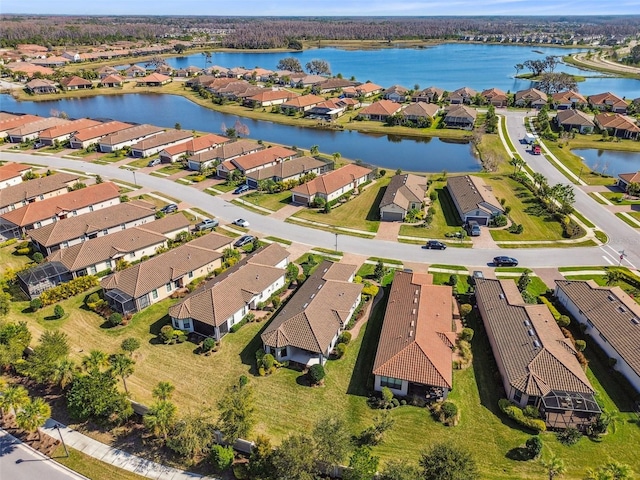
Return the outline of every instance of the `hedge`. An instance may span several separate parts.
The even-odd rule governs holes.
[[[524,415],[522,409],[510,401],[504,398],[499,400],[498,405],[502,412],[517,423],[538,433],[546,431],[546,425],[543,420],[530,418]]]
[[[17,243],[17,238],[11,238],[1,243],[0,244],[0,248],[12,245],[16,243]]]
[[[67,282],[63,283],[57,286],[43,292],[40,297],[44,306],[53,304],[81,293],[94,287],[98,286],[99,282],[97,277],[93,276],[82,276]]]
[[[561,315],[559,311],[557,309],[547,298],[543,296],[539,296],[538,299],[539,297],[540,302],[546,305],[550,311],[555,320],[557,321],[559,320]]]

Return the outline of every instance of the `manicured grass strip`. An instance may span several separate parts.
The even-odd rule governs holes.
[[[172,197],[162,192],[160,192],[154,191],[153,194],[159,196],[172,202],[177,204],[181,202],[181,200],[174,197]],[[197,211],[196,207],[192,209],[195,211]]]
[[[429,264],[429,269],[435,268],[439,269],[448,270],[454,270],[467,272],[468,271],[467,267],[458,265],[435,264],[434,264]]]
[[[101,461],[72,448],[68,447],[69,457],[65,457],[64,450],[61,444],[54,452],[52,457],[55,461],[84,476],[92,480],[143,480],[147,478],[122,469]]]
[[[265,216],[269,215],[274,212],[267,212],[261,209],[256,208],[252,206],[249,204],[243,203],[236,199],[235,199],[231,201],[231,203],[252,212]]]
[[[226,182],[224,183],[217,184],[212,187],[215,188],[215,189],[226,193],[232,191],[236,189],[238,185],[234,184],[227,184]]]
[[[138,189],[142,188],[142,187],[131,182],[125,181],[120,179],[116,179],[115,182],[119,184],[125,185],[131,188],[132,189]]]
[[[624,198],[625,194],[621,192],[602,192],[599,194],[608,199],[612,203],[618,205],[636,205],[640,204],[640,200],[629,200]]]
[[[615,215],[623,221],[630,226],[634,228],[640,228],[638,224],[634,222],[625,215],[624,216],[621,212],[615,213]]]
[[[559,267],[558,270],[560,272],[569,272],[590,271],[596,271],[603,270],[603,267],[595,266],[570,266],[566,267]]]
[[[146,158],[144,158],[135,160],[127,164],[127,166],[137,168],[142,168],[147,167],[150,161],[158,157],[158,155],[155,156]]]
[[[167,175],[163,175],[155,172],[152,172],[148,175],[160,178],[167,178]]]
[[[497,272],[514,272],[523,273],[525,272],[529,273],[533,273],[531,272],[533,271],[525,267],[496,267],[494,270]]]
[[[318,252],[336,256],[340,256],[344,255],[344,253],[340,251],[336,251],[336,250],[318,247],[314,247],[312,250],[315,252]]]
[[[337,227],[325,226],[318,225],[300,221],[294,217],[290,217],[285,220],[285,222],[304,226],[316,229],[344,235],[352,236],[360,238],[366,238],[371,239],[375,235],[371,234],[372,235],[358,233],[357,232],[339,229]]]
[[[601,204],[605,205],[607,204],[600,195],[598,195],[594,192],[589,192],[588,195],[598,203]]]
[[[220,193],[210,188],[207,188],[203,190],[203,192],[212,196],[216,196]]]
[[[189,186],[193,184],[193,183],[187,180],[182,178],[179,178],[175,180],[175,182],[180,184]]]
[[[381,261],[382,263],[386,264],[390,264],[403,265],[403,262],[395,259],[391,259],[378,257],[370,257],[366,260],[377,262]]]
[[[599,230],[595,230],[594,233],[597,239],[603,243],[607,243],[609,239],[607,235],[603,232]]]
[[[194,207],[189,209],[207,218],[213,218],[215,217],[211,214],[197,207]]]
[[[556,243],[534,244],[525,243],[519,244],[502,244],[498,241],[498,246],[501,248],[515,249],[536,248],[566,248],[589,247],[596,246],[599,244],[590,239],[582,241],[573,243],[562,243],[558,242]]]
[[[291,191],[285,191],[271,194],[260,192],[252,192],[242,196],[242,200],[273,211],[279,210],[289,204],[291,199]]]
[[[583,223],[588,227],[590,228],[594,228],[595,226],[594,224],[585,217],[579,212],[575,210],[573,214]]]
[[[291,245],[292,243],[291,241],[277,237],[272,236],[271,236],[264,237],[264,240],[268,240],[274,242],[283,244],[287,245]]]

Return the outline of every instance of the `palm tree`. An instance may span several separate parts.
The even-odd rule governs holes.
[[[174,424],[175,425],[177,408],[173,403],[166,401],[159,401],[151,406],[144,416],[143,420],[145,427],[152,431],[155,436],[160,436],[160,434],[166,443],[168,434]]]
[[[630,480],[634,478],[634,474],[629,465],[623,464],[615,461],[611,461],[595,470],[589,468],[585,480]]]
[[[11,410],[15,412],[29,401],[28,392],[25,387],[18,385],[10,385],[2,390],[2,395],[0,395],[0,414],[3,418],[5,413]]]
[[[133,366],[135,362],[130,358],[123,354],[114,354],[109,357],[109,363],[114,374],[122,379],[124,388],[127,395],[129,394],[126,383],[126,378],[132,374],[134,370]]]
[[[605,276],[606,280],[606,285],[609,286],[614,285],[619,282],[622,276],[621,272],[619,270],[615,269],[608,269]]]
[[[91,350],[88,356],[85,356],[82,361],[82,365],[88,373],[99,372],[103,368],[107,367],[109,363],[107,354],[99,350]]]
[[[319,152],[319,146],[317,145],[312,145],[310,149],[310,153],[313,157],[313,155],[317,155]]]
[[[602,420],[606,423],[608,428],[612,432],[610,433],[615,433],[617,424],[620,418],[618,410],[613,410],[609,411],[605,411],[601,414]]]
[[[153,389],[152,396],[160,401],[165,401],[169,400],[172,394],[175,389],[175,386],[169,382],[162,381],[157,384],[157,386]]]
[[[41,435],[40,428],[45,424],[51,413],[51,407],[42,398],[38,397],[27,402],[17,414],[16,417],[16,424],[22,429],[31,432],[37,431],[39,440],[41,440]]]
[[[73,380],[77,371],[77,367],[73,361],[68,359],[64,359],[57,364],[54,369],[53,374],[52,381],[57,384],[64,390]]]
[[[565,465],[563,460],[559,458],[555,455],[551,455],[553,456],[547,461],[543,461],[542,463],[544,467],[547,471],[549,476],[549,480],[553,480],[558,476],[560,476],[565,473],[566,469]]]
[[[514,165],[514,174],[515,174],[521,170],[524,166],[526,162],[523,159],[519,158],[513,157],[510,163],[513,167]]]

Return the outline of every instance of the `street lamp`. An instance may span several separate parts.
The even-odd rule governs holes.
[[[583,166],[581,165],[579,174],[578,179],[578,181],[581,181],[581,177],[583,170]]]
[[[136,174],[135,170],[132,169],[131,171],[132,171],[134,182],[134,183],[137,188]]]
[[[57,430],[67,458],[69,457],[69,453],[68,451],[61,432],[59,424],[56,424],[54,428]]]
[[[337,254],[338,252],[338,233],[335,233],[335,250]]]

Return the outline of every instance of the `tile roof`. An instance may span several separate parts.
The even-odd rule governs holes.
[[[124,79],[120,75],[116,74],[112,74],[107,76],[100,81],[100,84],[114,84],[123,83]]]
[[[409,116],[416,117],[434,117],[439,112],[440,108],[437,104],[431,103],[421,102],[414,102],[405,107],[400,113],[405,117]]]
[[[152,74],[136,79],[137,83],[163,83],[168,81],[171,80],[171,77],[160,73],[150,73]]]
[[[578,92],[573,91],[568,91],[560,92],[552,94],[552,98],[555,103],[581,103],[586,104],[587,102],[586,98]]]
[[[350,310],[360,295],[363,285],[349,282],[348,278],[355,273],[357,267],[353,265],[337,264],[325,259],[296,292],[260,336],[264,344],[276,348],[290,346],[317,353],[326,353],[333,339],[340,329],[347,323]],[[335,267],[340,270],[333,271]]]
[[[600,287],[593,281],[577,281],[557,280],[556,284],[569,298],[605,338],[608,343],[613,347],[636,374],[640,377],[640,305],[619,287]]]
[[[516,92],[515,97],[515,101],[524,100],[534,101],[539,100],[547,101],[547,94],[537,89],[533,88],[526,89]]]
[[[31,203],[23,207],[7,212],[0,216],[3,219],[17,226],[24,227],[45,219],[49,219],[55,216],[112,199],[117,199],[119,204],[119,199],[120,195],[118,187],[113,182],[106,182],[101,184],[92,185],[85,188],[36,202]]]
[[[277,161],[282,161],[297,154],[297,151],[280,146],[275,146],[268,148],[234,158],[232,161],[236,166],[244,171],[255,168]]]
[[[303,95],[295,97],[282,104],[283,107],[293,107],[302,108],[315,105],[320,103],[324,101],[324,98],[313,94]]]
[[[389,116],[394,114],[399,111],[402,107],[402,105],[392,101],[388,100],[380,100],[364,108],[360,111],[360,115],[385,115]]]
[[[60,84],[65,87],[80,86],[93,86],[92,82],[83,78],[74,75],[74,76],[67,77],[60,79]]]
[[[39,139],[44,139],[55,140],[56,138],[74,133],[84,128],[100,125],[101,122],[85,118],[74,120],[64,124],[55,126],[46,130],[41,131],[39,134]]]
[[[147,124],[141,124],[117,131],[100,139],[100,144],[111,145],[116,145],[123,142],[132,141],[138,138],[158,134],[164,131],[163,128]]]
[[[546,305],[525,304],[513,280],[477,279],[476,284],[476,296],[487,334],[491,342],[494,355],[499,365],[503,365],[504,374],[508,383],[515,388],[531,396],[544,396],[552,391],[563,391],[583,393],[595,393],[575,355],[575,351],[569,340],[565,338]]]
[[[393,204],[397,205],[407,211],[410,203],[422,203],[427,189],[427,178],[411,174],[403,174],[401,175],[395,175],[391,180],[380,202],[380,208]]]
[[[79,177],[77,174],[65,173],[58,173],[51,175],[37,178],[4,188],[0,190],[0,208],[1,208],[34,198],[40,195],[44,195],[59,190],[68,186],[77,181]]]
[[[312,157],[305,156],[301,157],[296,157],[290,160],[280,162],[275,165],[270,166],[248,173],[246,177],[258,180],[270,179],[274,177],[277,177],[281,179],[287,179],[293,176],[303,174],[309,171],[326,165],[325,163]]]
[[[155,206],[151,203],[136,200],[119,204],[82,215],[69,217],[30,232],[30,237],[42,246],[49,247],[87,235],[147,217],[155,215]]]
[[[32,169],[32,167],[28,165],[24,165],[19,163],[9,162],[0,166],[0,181],[4,181],[18,177],[21,177],[23,174]]]
[[[249,100],[260,102],[266,102],[285,99],[285,100],[289,100],[298,96],[296,93],[285,90],[269,90],[265,89],[265,90],[253,95],[249,97]]]
[[[640,183],[640,171],[637,172],[626,173],[622,173],[617,176],[628,183]]]
[[[338,169],[319,176],[310,181],[303,184],[292,189],[293,193],[299,193],[307,195],[312,195],[318,193],[323,193],[328,195],[364,176],[369,175],[372,171],[371,169],[354,164],[348,164]]]
[[[594,123],[589,115],[579,110],[568,109],[566,110],[559,110],[557,113],[557,119],[560,124],[573,125],[588,126],[595,127]]]
[[[640,127],[629,117],[616,113],[601,113],[595,116],[595,122],[603,128],[610,128],[632,132],[640,132]]]
[[[286,274],[286,269],[275,266],[289,256],[288,252],[278,244],[272,244],[247,257],[218,276],[212,279],[169,309],[169,315],[174,318],[184,319],[191,318],[212,326],[220,326],[232,315],[240,310],[256,296],[265,290]]]
[[[610,92],[606,92],[600,94],[590,95],[588,98],[590,104],[595,105],[609,105],[619,107],[627,107],[627,104],[625,100]]]
[[[469,98],[474,97],[477,93],[476,91],[468,87],[462,87],[450,93],[449,98],[454,97]]]
[[[166,131],[140,141],[131,146],[132,149],[145,150],[160,147],[166,144],[188,139],[193,138],[193,134],[189,131],[170,129]]]
[[[447,108],[445,116],[445,121],[447,117],[448,118],[465,118],[471,121],[475,121],[477,117],[477,110],[463,105],[454,105]]]
[[[230,141],[231,140],[227,137],[209,133],[199,137],[192,138],[185,142],[165,148],[164,152],[172,156],[177,155],[182,153],[197,152],[208,149],[214,148],[217,146]]]
[[[188,161],[202,163],[214,160],[221,160],[223,161],[229,158],[254,152],[265,148],[264,146],[255,141],[246,139],[239,139],[239,140],[227,142],[211,150],[194,155],[188,158]]]
[[[21,126],[8,131],[8,136],[22,136],[29,135],[40,132],[47,129],[70,122],[71,121],[64,119],[55,117],[51,117],[25,124]]]
[[[103,137],[132,127],[132,124],[116,121],[110,121],[97,125],[81,129],[72,136],[72,140],[82,142]]]
[[[212,232],[150,259],[110,275],[101,280],[102,287],[106,290],[117,289],[133,297],[137,298],[180,278],[189,272],[203,267],[221,258],[222,254],[218,250],[222,241],[231,244],[231,238]]]
[[[373,368],[373,374],[400,379],[424,385],[452,388],[452,349],[455,344],[456,336],[452,330],[453,316],[453,299],[451,286],[431,285],[431,277],[407,272],[397,272],[392,283]]]
[[[4,119],[0,121],[0,132],[8,131],[12,129],[17,128],[26,124],[38,121],[43,120],[43,118],[35,115],[26,114],[24,115],[19,115]]]
[[[450,177],[447,180],[447,188],[452,196],[460,207],[463,213],[476,209],[488,210],[480,205],[486,203],[499,210],[502,211],[502,207],[493,193],[486,184],[482,178],[470,175]]]

